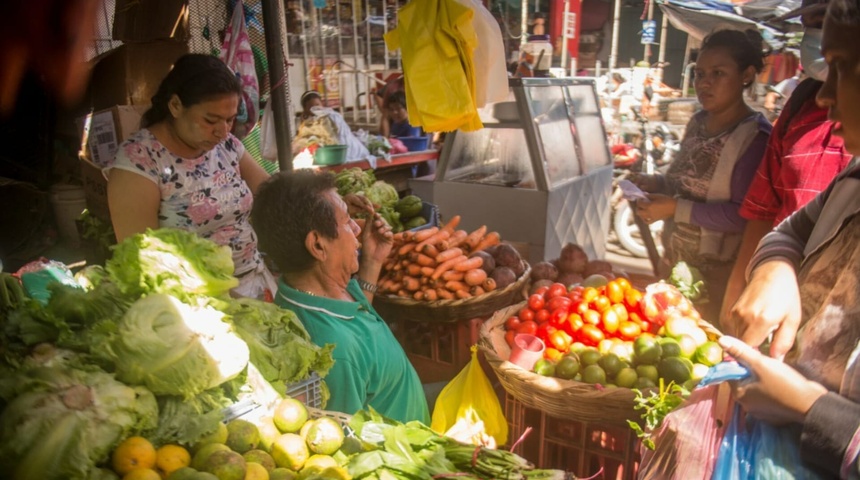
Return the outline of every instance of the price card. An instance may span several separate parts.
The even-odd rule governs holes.
[[[641,200],[648,201],[648,197],[647,194],[631,181],[624,179],[626,180],[621,180],[618,184],[622,191],[623,197],[629,201],[639,201]]]

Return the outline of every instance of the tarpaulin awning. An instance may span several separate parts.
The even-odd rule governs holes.
[[[709,34],[719,29],[732,29],[743,30],[754,28],[759,30],[767,43],[773,48],[777,49],[783,47],[782,33],[772,27],[738,13],[740,9],[731,3],[714,0],[697,1],[693,0],[664,0],[659,2],[659,7],[674,27],[689,34],[694,39],[700,41]]]

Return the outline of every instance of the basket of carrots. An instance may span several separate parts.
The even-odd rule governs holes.
[[[394,247],[381,272],[378,291],[374,298],[374,306],[383,318],[438,322],[454,322],[465,319],[492,315],[496,311],[523,299],[531,269],[513,246],[501,242],[499,234],[482,226],[471,232],[457,228],[461,217],[455,216],[443,226],[416,231],[407,231],[396,234]]]

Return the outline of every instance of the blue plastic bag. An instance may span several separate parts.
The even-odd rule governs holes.
[[[730,422],[721,442],[716,463],[713,470],[712,479],[716,480],[720,479],[753,480],[752,470],[750,461],[752,457],[751,436],[746,429],[745,416],[738,404],[736,404]]]

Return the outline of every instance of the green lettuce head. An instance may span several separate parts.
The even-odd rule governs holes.
[[[148,229],[144,234],[137,234],[126,239],[114,248],[113,257],[105,265],[112,281],[127,295],[139,296],[151,293],[169,293],[183,300],[196,295],[218,296],[226,293],[240,282],[233,276],[234,268],[231,250],[226,246],[220,246],[193,233],[183,230],[166,228],[156,230]]]
[[[376,181],[374,184],[365,190],[365,195],[377,208],[384,206],[392,207],[399,201],[399,196],[396,189],[391,185],[383,181]]]
[[[210,307],[192,307],[167,294],[153,294],[134,303],[119,322],[112,350],[115,356],[117,379],[133,385],[144,385],[157,395],[175,395],[190,398],[205,390],[216,387],[240,374],[245,368],[249,360],[249,350],[247,344],[233,332],[232,326],[224,321],[225,315]]]

